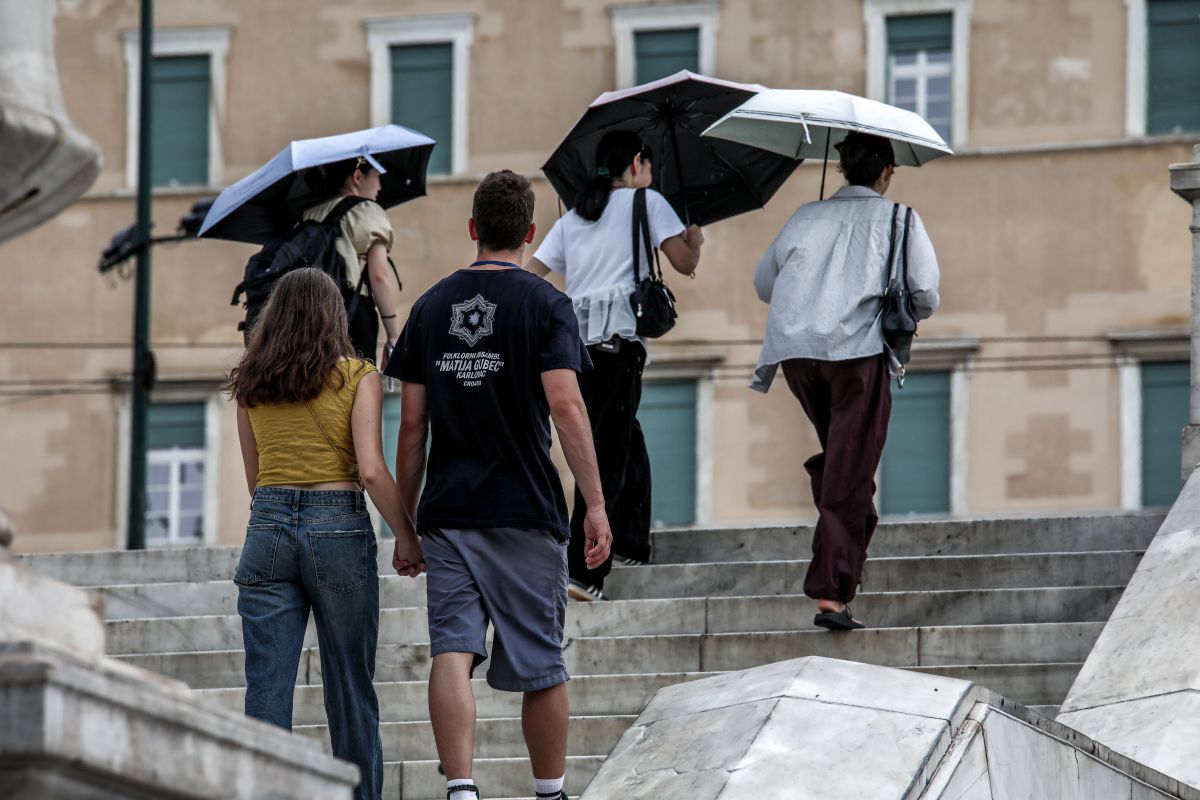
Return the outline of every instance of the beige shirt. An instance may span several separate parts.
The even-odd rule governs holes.
[[[365,266],[367,250],[376,242],[382,242],[390,253],[393,242],[393,230],[385,211],[374,201],[366,200],[353,207],[344,217],[341,224],[342,236],[337,239],[336,247],[346,263],[348,280],[352,286],[357,286],[362,270]],[[305,220],[323,220],[343,198],[341,194],[310,208],[301,216]],[[364,281],[363,294],[369,292]]]

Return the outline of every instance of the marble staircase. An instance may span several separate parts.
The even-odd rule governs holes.
[[[812,529],[806,526],[656,531],[654,565],[615,569],[607,587],[611,602],[570,605],[565,654],[571,674],[572,721],[567,791],[578,794],[654,693],[666,686],[804,656],[824,656],[965,680],[1053,716],[1162,520],[1161,514],[1134,514],[884,523],[876,535],[855,614],[872,625],[869,630],[837,635],[812,628],[813,605],[801,592]],[[158,551],[49,554],[23,557],[33,569],[98,592],[106,603],[108,654],[120,660],[185,681],[209,702],[237,711],[242,707],[243,657],[232,575],[239,549],[224,547]],[[423,581],[390,576],[383,579],[377,686],[382,704],[387,797],[422,800],[445,797],[425,707],[424,679],[428,671]],[[530,782],[519,725],[519,698],[492,691],[479,681],[478,756],[474,776],[490,798],[528,797]],[[325,741],[316,640],[311,630],[297,683],[296,732]],[[380,571],[387,576],[390,548],[380,544]]]

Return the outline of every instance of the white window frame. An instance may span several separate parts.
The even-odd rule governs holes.
[[[716,36],[719,20],[719,4],[714,0],[696,2],[644,5],[620,5],[610,9],[615,49],[615,82],[618,89],[628,88],[636,84],[636,59],[635,36],[637,32],[695,28],[699,31],[698,67],[701,74],[715,75]]]
[[[226,402],[219,390],[190,383],[177,385],[162,383],[155,388],[151,401],[157,403],[188,402],[205,404],[205,443],[202,449],[205,461],[204,478],[204,528],[201,542],[188,540],[187,544],[208,545],[217,543],[219,503],[220,449],[222,417]],[[128,542],[128,514],[129,474],[131,455],[131,396],[127,388],[118,395],[118,420],[119,434],[117,460],[117,511],[115,549],[126,549]]]
[[[468,172],[469,150],[469,111],[470,55],[474,32],[474,16],[470,14],[393,17],[365,21],[371,73],[370,86],[370,115],[373,127],[391,123],[392,80],[390,51],[393,46],[448,43],[452,45],[452,114],[451,175]]]
[[[220,186],[223,176],[223,150],[221,136],[222,123],[225,117],[226,89],[226,67],[231,31],[229,27],[202,27],[194,28],[158,29],[154,31],[153,56],[207,56],[210,61],[210,83],[207,187]],[[138,183],[138,166],[140,87],[140,31],[122,31],[127,82],[126,149],[126,183],[128,188],[135,188]]]
[[[932,124],[928,114],[928,96],[927,87],[930,79],[942,77],[950,79],[951,85],[951,96],[949,100],[951,107],[951,117],[948,121],[952,133],[954,128],[953,109],[954,99],[952,95],[953,91],[952,63],[934,64],[928,62],[926,51],[919,51],[916,55],[916,63],[911,65],[892,65],[889,71],[889,89],[892,102],[895,103],[895,85],[898,80],[911,79],[916,84],[915,111]]]
[[[1143,508],[1142,485],[1142,366],[1147,363],[1169,361],[1190,361],[1190,340],[1186,331],[1159,331],[1111,332],[1108,337],[1117,351],[1119,394],[1120,458],[1120,502],[1122,510],[1139,510]]]
[[[1126,134],[1131,137],[1146,137],[1147,114],[1148,46],[1148,12],[1146,0],[1125,0],[1127,33],[1126,38]]]
[[[154,546],[164,546],[202,544],[206,541],[202,531],[200,539],[186,538],[182,537],[179,530],[179,499],[182,485],[177,481],[180,463],[200,461],[204,467],[204,486],[201,491],[206,493],[209,480],[207,474],[210,468],[205,448],[175,448],[149,450],[147,454],[147,467],[155,465],[166,465],[170,468],[169,491],[169,511],[170,524],[166,539],[153,539]],[[151,538],[147,533],[146,539],[147,547],[151,546]],[[200,512],[206,516],[203,502]]]
[[[958,149],[966,145],[967,137],[969,90],[970,28],[973,0],[865,0],[863,9],[867,35],[867,95],[872,99],[887,103],[887,48],[886,25],[888,17],[922,14],[951,13],[952,18],[951,85],[951,146]]]

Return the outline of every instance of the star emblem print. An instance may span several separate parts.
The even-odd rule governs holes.
[[[478,293],[475,297],[462,303],[452,304],[452,318],[449,332],[465,341],[469,346],[473,346],[484,337],[493,333],[493,320],[498,305],[487,301]]]

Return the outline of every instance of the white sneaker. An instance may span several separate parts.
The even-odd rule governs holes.
[[[577,601],[587,602],[599,600],[607,602],[608,598],[601,589],[570,578],[568,588],[568,596]]]

